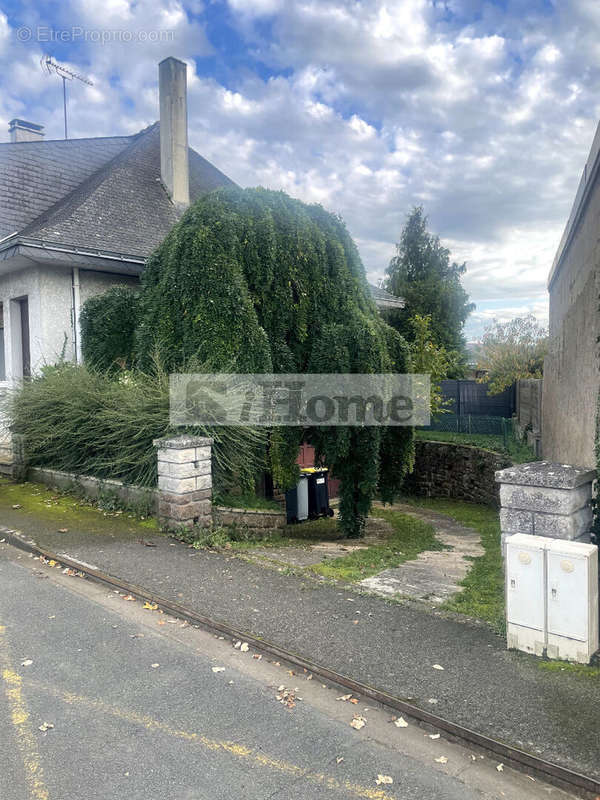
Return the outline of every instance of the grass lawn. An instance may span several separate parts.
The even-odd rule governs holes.
[[[406,561],[416,558],[422,551],[444,549],[443,544],[436,539],[433,526],[402,513],[384,509],[373,509],[371,515],[385,520],[391,524],[393,531],[391,535],[376,544],[370,544],[366,547],[309,568],[312,572],[326,577],[351,582],[357,582],[388,568],[395,567]],[[349,545],[361,545],[362,539],[344,541]]]
[[[536,460],[534,453],[525,442],[518,441],[509,435],[506,448],[502,436],[489,434],[476,434],[460,433],[452,431],[436,431],[419,429],[415,431],[416,440],[445,442],[472,446],[494,451],[505,455],[515,463],[524,463]]]
[[[500,529],[498,510],[484,506],[455,500],[406,497],[403,501],[415,506],[430,509],[447,515],[461,524],[479,531],[484,549],[484,555],[473,559],[473,567],[462,582],[463,591],[444,604],[443,608],[481,619],[489,623],[498,633],[505,633],[504,578],[500,542]]]

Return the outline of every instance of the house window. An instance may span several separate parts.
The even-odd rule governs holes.
[[[0,303],[0,381],[6,381],[5,358],[5,345],[4,322],[3,305],[4,304]]]

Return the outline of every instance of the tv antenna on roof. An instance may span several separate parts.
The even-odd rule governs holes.
[[[71,70],[55,61],[51,56],[43,56],[40,63],[42,67],[50,74],[54,73],[61,77],[63,82],[64,127],[64,135],[66,140],[68,138],[67,119],[67,104],[66,81],[75,79],[91,86],[94,84],[86,77]]]

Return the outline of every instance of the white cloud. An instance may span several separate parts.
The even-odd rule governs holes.
[[[197,70],[194,58],[215,54],[203,23],[201,3],[178,0],[110,0],[101,6],[88,0],[71,0],[59,6],[56,26],[121,27],[129,31],[173,29],[173,42],[94,45],[82,44],[73,56],[73,68],[91,75],[95,87],[71,86],[70,119],[74,136],[133,132],[157,118],[157,62],[168,54],[184,58],[188,64],[190,139],[194,147],[242,185],[263,184],[324,205],[342,214],[358,243],[371,279],[382,276],[411,205],[423,202],[433,228],[468,267],[464,283],[485,316],[499,302],[504,309],[544,306],[546,277],[572,201],[600,111],[600,5],[594,0],[565,0],[550,11],[519,0],[506,6],[469,0],[386,2],[382,0],[228,0],[229,12],[253,57],[263,62],[263,69],[231,69],[221,83]],[[46,125],[50,136],[62,136],[61,82],[40,76],[40,45],[19,46],[0,13],[0,60],[5,84],[0,95],[0,120],[23,114]],[[29,22],[39,21],[39,13],[28,6]],[[229,53],[216,55],[227,67]],[[211,14],[212,3],[204,3],[204,14]],[[265,79],[265,66],[276,74]]]

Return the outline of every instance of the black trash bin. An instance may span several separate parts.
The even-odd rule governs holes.
[[[308,476],[308,514],[311,519],[327,516],[333,516],[333,509],[331,509],[329,503],[328,472],[328,468],[316,468],[312,467],[301,471]]]

